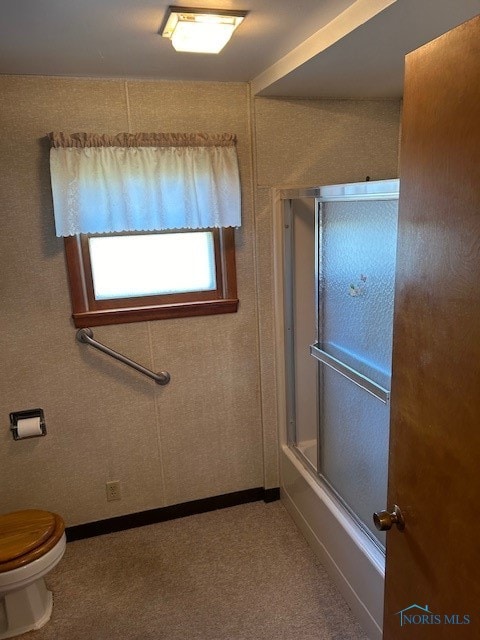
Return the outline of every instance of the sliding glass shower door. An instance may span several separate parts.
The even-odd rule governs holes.
[[[312,353],[319,361],[319,414],[320,418],[319,469],[326,480],[359,519],[383,543],[383,536],[373,527],[372,514],[380,505],[386,504],[389,422],[389,393],[390,387],[394,289],[398,200],[352,200],[346,201],[321,202],[318,214],[318,244],[317,267],[319,341],[312,349]]]
[[[386,503],[389,424],[389,410],[398,198],[398,180],[364,185],[347,185],[335,188],[322,188],[316,204],[315,275],[311,277],[315,287],[317,336],[305,357],[317,362],[317,425],[318,433],[316,471],[358,522],[383,545],[385,537],[373,527],[372,513]],[[304,455],[298,433],[295,442],[297,451]]]

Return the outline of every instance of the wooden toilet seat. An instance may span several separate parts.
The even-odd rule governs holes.
[[[62,518],[58,514],[40,510],[24,510],[0,515],[0,573],[19,568],[43,556],[56,545],[63,535],[65,528]]]

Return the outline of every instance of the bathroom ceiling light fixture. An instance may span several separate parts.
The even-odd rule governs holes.
[[[233,33],[247,15],[247,11],[239,11],[216,9],[198,9],[175,6],[170,6],[159,32],[162,36],[171,39],[172,44],[176,51],[206,53],[219,53],[230,39]]]

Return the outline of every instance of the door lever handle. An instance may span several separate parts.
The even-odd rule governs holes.
[[[405,529],[405,521],[402,513],[400,509],[397,505],[394,505],[393,511],[391,512],[385,510],[373,513],[373,520],[376,528],[380,531],[387,531],[391,529],[394,523],[401,532]]]

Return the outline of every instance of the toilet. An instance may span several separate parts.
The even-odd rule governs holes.
[[[47,590],[43,577],[59,563],[65,551],[66,541],[64,522],[59,515],[46,511],[31,509],[0,515],[0,640],[13,637],[42,627],[50,619],[53,603],[52,593]]]

